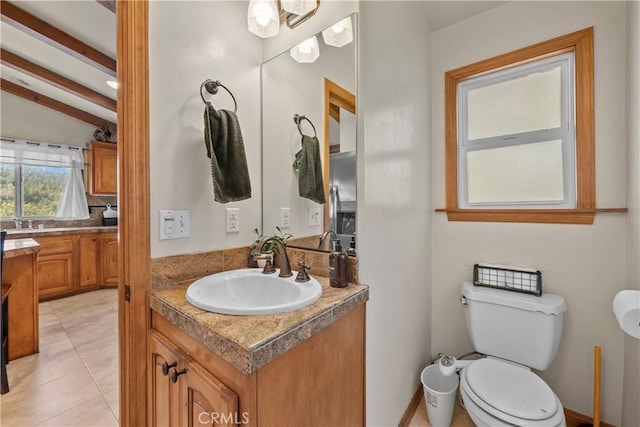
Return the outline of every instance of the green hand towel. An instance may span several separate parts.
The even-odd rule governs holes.
[[[242,135],[238,119],[234,112],[226,110],[216,110],[211,103],[207,103],[204,114],[204,121],[205,127],[204,140],[208,156],[211,160],[211,170],[215,201],[222,203],[244,200],[251,197],[251,187]]]
[[[303,135],[302,140],[302,148],[296,153],[293,168],[298,171],[298,178],[299,196],[308,199],[323,205],[326,201],[324,191],[324,183],[323,179],[319,143],[317,138]]]

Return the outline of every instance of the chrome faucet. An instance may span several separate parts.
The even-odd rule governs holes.
[[[333,234],[334,240],[334,241],[338,239],[338,237],[336,233],[332,230],[328,230],[323,233],[319,240],[318,249],[324,249],[327,237],[331,234]],[[334,248],[329,248],[332,249]]]
[[[273,241],[275,248],[276,253],[279,258],[280,264],[280,270],[279,277],[289,277],[293,275],[291,271],[290,263],[287,255],[286,248],[286,244],[284,243],[276,237],[272,236],[273,237],[267,237],[261,240],[255,250],[257,254],[262,254],[262,251],[265,244],[270,241]]]
[[[22,222],[20,218],[14,218],[15,228],[16,229],[22,229]]]

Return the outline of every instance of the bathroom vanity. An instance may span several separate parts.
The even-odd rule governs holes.
[[[151,323],[148,342],[148,419],[151,425],[201,425],[216,421],[218,425],[351,425],[365,425],[365,304],[368,298],[368,286],[351,284],[343,289],[330,288],[327,278],[316,277],[323,287],[323,295],[314,303],[295,312],[255,316],[233,316],[207,312],[188,304],[184,297],[188,282],[150,291],[148,297]]]

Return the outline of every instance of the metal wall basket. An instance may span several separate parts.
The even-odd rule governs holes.
[[[538,296],[542,296],[542,273],[539,271],[533,271],[525,269],[513,269],[489,265],[475,264],[473,272],[473,284],[476,286],[481,286],[506,290],[523,293],[532,294]]]

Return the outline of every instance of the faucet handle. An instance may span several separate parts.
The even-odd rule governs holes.
[[[262,273],[265,274],[270,274],[275,273],[276,270],[274,264],[273,266],[272,260],[270,256],[267,256],[266,259],[266,263],[263,269]]]
[[[298,273],[295,280],[297,282],[306,282],[310,280],[310,277],[307,272],[310,268],[309,266],[305,265],[303,261],[299,261],[298,264]]]

